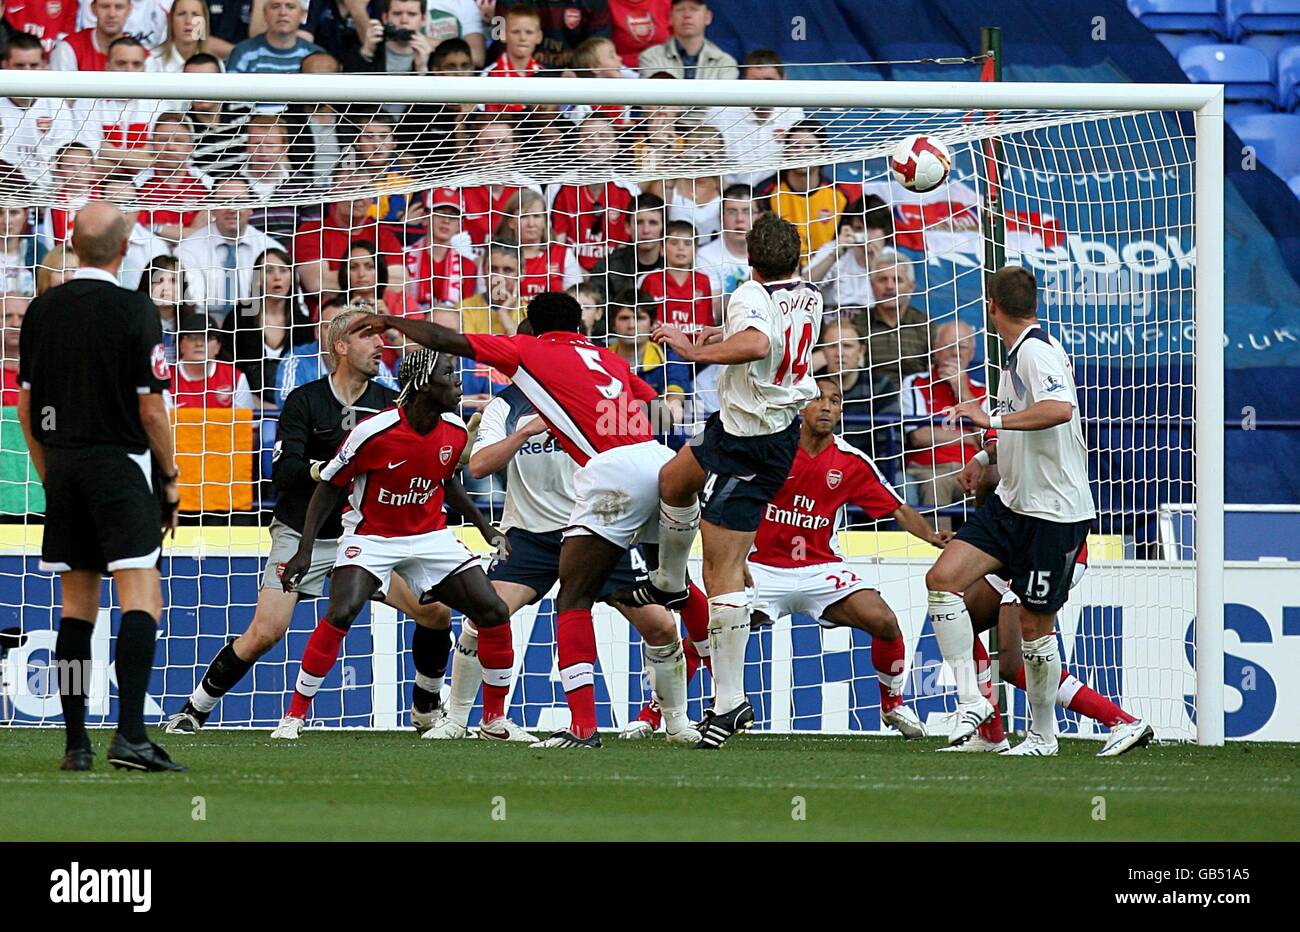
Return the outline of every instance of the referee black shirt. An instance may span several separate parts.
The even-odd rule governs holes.
[[[303,528],[308,504],[317,484],[309,475],[312,461],[327,461],[334,456],[347,433],[361,421],[394,404],[398,393],[372,380],[358,399],[349,406],[336,395],[330,375],[294,389],[285,400],[279,420],[277,439],[273,454],[272,480],[277,492],[275,518],[301,534]],[[335,540],[342,535],[342,506],[327,518],[318,535],[318,539]]]
[[[103,269],[88,267],[78,269],[71,280],[32,300],[20,330],[19,378],[21,386],[30,390],[31,434],[46,447],[75,448],[93,445],[116,445],[138,454],[150,448],[139,414],[139,395],[164,392],[170,385],[159,314],[148,295],[120,287],[115,277]]]

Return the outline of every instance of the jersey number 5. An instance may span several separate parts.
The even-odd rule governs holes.
[[[605,376],[610,381],[603,385],[597,385],[597,389],[606,399],[613,400],[618,398],[624,389],[624,383],[610,373],[603,367],[599,351],[588,348],[574,348],[588,368]]]
[[[813,338],[813,325],[811,321],[805,323],[799,338],[798,348],[792,363],[791,356],[793,329],[789,328],[785,331],[784,338],[785,347],[782,360],[774,378],[774,383],[779,385],[783,383],[787,372],[792,372],[796,381],[802,379],[807,373],[809,367],[811,346]]]

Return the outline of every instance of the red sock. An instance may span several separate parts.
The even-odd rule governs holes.
[[[977,681],[981,694],[993,704],[995,714],[976,731],[981,738],[996,745],[1006,739],[999,706],[991,679],[991,658],[978,634],[974,640],[973,654],[977,673]]]
[[[708,643],[709,608],[708,599],[704,592],[693,582],[688,582],[689,598],[681,611],[681,616],[687,630],[687,641]],[[688,683],[693,676],[702,660],[707,669],[711,670],[711,656],[701,656],[691,643],[687,649],[688,667]],[[695,657],[695,666],[690,666],[690,660],[693,653]]]
[[[308,717],[311,702],[325,676],[329,673],[336,661],[347,632],[336,627],[322,618],[318,622],[305,647],[297,684],[290,703],[289,715],[304,720]]]
[[[505,705],[514,664],[514,653],[510,625],[506,624],[487,627],[478,625],[478,656],[483,672],[483,723],[491,722],[505,715]]]
[[[905,642],[901,637],[891,642],[879,637],[871,637],[871,661],[877,672],[881,701],[881,712],[886,712],[903,704],[901,679],[905,663]]]
[[[1112,728],[1117,724],[1131,722],[1136,719],[1112,701],[1080,682],[1080,686],[1069,701],[1067,708]],[[1025,673],[1022,665],[1013,679],[1014,684],[1021,689],[1025,689]],[[1070,675],[1069,670],[1063,667],[1061,677],[1063,684]]]
[[[570,730],[577,738],[586,738],[595,733],[597,726],[594,693],[594,666],[597,656],[592,614],[590,610],[570,610],[559,613],[557,620],[557,651],[560,676],[572,717]]]

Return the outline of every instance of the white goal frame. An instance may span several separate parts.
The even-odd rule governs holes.
[[[1224,169],[1223,86],[1214,84],[1026,83],[827,81],[614,81],[599,79],[486,79],[475,77],[318,76],[288,80],[272,75],[150,74],[0,71],[0,94],[16,97],[80,98],[147,97],[154,99],[307,102],[334,100],[365,103],[476,103],[737,106],[975,110],[1188,111],[1195,114],[1195,421],[1211,429],[1195,431],[1196,584],[1195,655],[1197,744],[1224,744],[1223,624],[1224,610]]]

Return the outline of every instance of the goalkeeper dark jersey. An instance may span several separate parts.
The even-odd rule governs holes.
[[[371,380],[363,393],[351,406],[347,405],[336,395],[331,378],[327,376],[294,389],[286,399],[281,412],[277,440],[274,450],[272,478],[277,494],[275,519],[302,533],[308,504],[317,484],[310,476],[311,462],[328,461],[334,456],[347,433],[361,421],[394,404],[398,393]],[[341,504],[320,529],[318,539],[337,539],[342,533]]]

